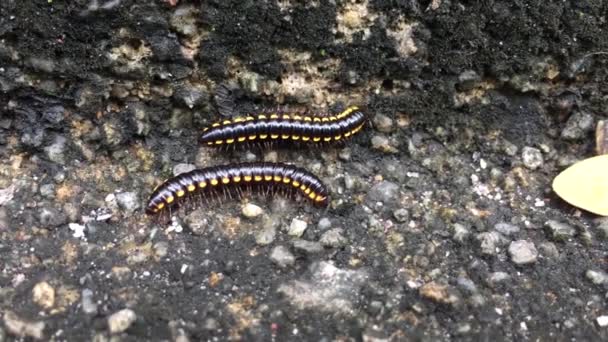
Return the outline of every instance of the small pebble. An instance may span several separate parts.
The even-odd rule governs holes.
[[[41,307],[45,309],[49,309],[53,307],[55,302],[55,290],[47,281],[43,281],[36,284],[32,289],[33,301]]]
[[[8,332],[13,335],[19,337],[30,337],[39,340],[44,338],[44,334],[45,323],[42,321],[33,321],[25,320],[19,317],[11,311],[6,310],[3,317],[4,321],[4,324]]]
[[[492,231],[488,232],[479,233],[476,237],[479,243],[480,248],[482,253],[488,255],[495,255],[497,252],[497,248],[503,246],[507,242],[505,238],[501,234],[497,232]]]
[[[44,207],[39,210],[38,215],[39,221],[43,228],[54,228],[67,223],[68,218],[63,212],[54,208],[44,208]]]
[[[596,318],[597,324],[601,327],[603,327],[608,326],[608,315],[604,315]]]
[[[295,264],[295,257],[286,247],[282,246],[277,246],[272,249],[270,256],[270,259],[282,268],[286,268]]]
[[[510,275],[508,273],[499,271],[497,272],[495,272],[491,273],[488,279],[491,284],[495,284],[503,282],[509,279],[510,279]]]
[[[322,234],[319,241],[323,246],[327,247],[338,248],[344,246],[348,243],[348,239],[342,235],[344,231],[342,228],[334,228],[329,230]]]
[[[608,274],[605,272],[601,270],[587,270],[585,274],[586,278],[596,285],[601,285],[608,284]]]
[[[84,289],[82,290],[81,301],[82,309],[85,314],[89,315],[93,315],[97,314],[98,310],[98,307],[96,303],[93,298],[93,291],[89,289]]]
[[[538,252],[535,247],[534,243],[524,240],[512,241],[508,249],[511,259],[514,263],[519,265],[530,264],[536,262],[538,257]]]
[[[264,213],[263,209],[260,207],[252,203],[246,203],[242,208],[242,215],[248,218],[254,218],[259,216]]]
[[[393,120],[389,117],[385,115],[381,114],[377,114],[373,119],[374,127],[375,128],[379,131],[384,133],[388,133],[392,132],[394,127],[393,122]]]
[[[367,195],[368,200],[375,202],[381,202],[385,204],[390,204],[394,202],[398,199],[399,193],[399,185],[389,181],[382,181],[382,182],[375,184],[370,190]]]
[[[318,223],[318,228],[323,231],[329,229],[331,226],[331,222],[328,217],[324,217],[320,219]]]
[[[555,244],[551,242],[544,242],[539,245],[539,250],[541,254],[542,255],[547,258],[555,258],[559,257],[559,252]]]
[[[296,237],[301,237],[306,229],[308,224],[304,221],[296,218],[294,218],[291,223],[288,229],[288,235]]]
[[[271,244],[275,239],[276,235],[276,227],[273,225],[265,225],[262,230],[256,232],[255,236],[255,240],[257,244],[262,246]]]
[[[44,148],[45,153],[49,160],[61,165],[65,164],[65,152],[67,139],[62,136],[57,136],[52,144]]]
[[[433,281],[423,285],[419,289],[419,294],[423,297],[428,299],[434,302],[446,304],[453,304],[459,301],[459,297],[455,294],[453,289],[447,285],[444,285]]]
[[[209,218],[207,214],[206,214],[204,210],[193,210],[187,214],[184,218],[184,223],[189,230],[195,235],[200,235],[204,234],[207,230],[209,225]]]
[[[377,150],[381,151],[385,153],[395,153],[399,151],[395,148],[396,147],[391,146],[389,139],[386,136],[382,135],[374,135],[371,140],[372,147]]]
[[[323,246],[318,242],[303,240],[299,240],[299,239],[293,241],[293,246],[295,250],[301,251],[310,254],[314,254],[319,253],[323,251]]]
[[[459,223],[454,223],[453,228],[454,232],[452,238],[456,241],[461,243],[465,241],[468,238],[470,234],[470,230],[465,226]]]
[[[502,222],[497,224],[494,227],[495,230],[504,235],[509,236],[517,233],[521,230],[518,226],[508,223]]]
[[[113,314],[108,317],[108,325],[110,332],[114,334],[123,332],[128,329],[131,325],[137,318],[136,314],[133,310],[129,309],[123,309]]]
[[[404,208],[399,208],[401,209],[398,209],[393,212],[393,216],[398,222],[403,223],[408,221],[409,217],[409,212],[408,210]]]
[[[538,168],[543,165],[544,161],[541,151],[538,149],[526,146],[522,151],[522,159],[525,166],[529,169],[534,170]]]
[[[569,117],[564,128],[561,133],[561,138],[565,140],[569,140],[571,141],[583,139],[586,135],[589,132],[593,129],[594,121],[593,117],[590,113],[582,111],[577,111]]]
[[[576,229],[570,225],[566,223],[554,220],[550,220],[545,223],[545,227],[547,231],[553,240],[558,241],[565,241],[573,237],[576,233]]]
[[[176,176],[183,173],[189,172],[196,169],[196,167],[194,164],[180,163],[173,167],[173,175]]]
[[[116,200],[119,207],[128,214],[132,214],[142,206],[139,200],[136,192],[124,192],[116,194]]]

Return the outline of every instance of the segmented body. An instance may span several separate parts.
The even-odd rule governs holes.
[[[325,117],[283,113],[279,114],[267,113],[241,117],[214,123],[209,127],[205,128],[199,140],[203,144],[216,147],[265,143],[270,142],[284,142],[308,144],[318,144],[339,142],[350,138],[359,132],[364,126],[367,120],[365,114],[358,107],[353,106],[334,116]]]
[[[291,194],[299,193],[317,206],[328,206],[328,191],[324,184],[314,175],[304,169],[281,163],[254,162],[217,166],[190,171],[167,180],[155,189],[148,200],[145,211],[149,215],[158,214],[176,209],[188,201],[204,200],[211,196],[234,193],[239,194],[244,190],[250,190],[274,193],[279,191]]]

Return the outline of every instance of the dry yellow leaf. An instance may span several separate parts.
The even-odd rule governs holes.
[[[553,190],[563,199],[574,206],[602,216],[608,216],[608,155],[601,155],[578,162],[560,173],[553,181]]]

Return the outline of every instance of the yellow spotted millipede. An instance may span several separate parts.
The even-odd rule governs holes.
[[[203,145],[218,147],[267,143],[296,143],[309,145],[340,142],[350,138],[360,131],[367,121],[366,115],[355,105],[334,116],[310,116],[301,114],[269,113],[238,117],[232,119],[214,123],[209,127],[205,128],[199,140]]]
[[[240,194],[244,191],[252,190],[267,193],[284,192],[288,194],[299,194],[311,201],[315,205],[325,207],[328,203],[328,191],[326,187],[316,176],[305,170],[288,164],[278,163],[254,162],[210,167],[186,172],[167,180],[156,188],[151,195],[145,209],[146,214],[153,215],[172,212],[187,203],[196,203],[208,200],[209,196]]]

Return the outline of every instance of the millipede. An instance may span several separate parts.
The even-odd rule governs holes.
[[[328,205],[328,191],[326,187],[318,177],[304,169],[292,165],[281,163],[254,162],[214,166],[195,170],[178,175],[165,181],[156,188],[150,196],[145,209],[147,215],[156,215],[169,214],[186,204],[196,204],[221,195],[227,196],[242,195],[244,191],[257,191],[263,194],[273,194],[281,192],[289,195],[298,194],[312,202],[315,206],[324,207]]]
[[[330,116],[312,116],[299,113],[294,114],[265,112],[257,115],[240,116],[230,120],[225,120],[213,123],[211,126],[204,128],[199,140],[201,144],[214,147],[222,147],[240,145],[251,145],[271,143],[320,144],[336,143],[349,139],[361,131],[367,121],[366,115],[356,106],[351,106],[336,115]]]

